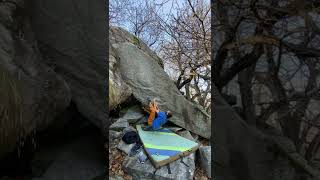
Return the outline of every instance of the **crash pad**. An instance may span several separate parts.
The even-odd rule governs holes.
[[[195,142],[180,136],[172,131],[168,129],[164,128],[156,131],[144,131],[141,125],[137,125],[136,127],[146,153],[154,166],[158,168],[190,154],[195,151],[199,148],[199,144]]]

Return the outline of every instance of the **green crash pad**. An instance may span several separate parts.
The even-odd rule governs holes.
[[[158,168],[174,161],[180,158],[188,155],[195,151],[199,148],[199,144],[195,142],[180,136],[176,134],[172,131],[168,129],[164,128],[160,130],[156,131],[146,131],[142,130],[141,124],[136,126],[139,136],[143,144],[145,150],[148,156],[155,168]]]

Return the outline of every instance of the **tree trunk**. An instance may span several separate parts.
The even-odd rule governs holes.
[[[252,86],[252,81],[253,75],[255,68],[255,64],[253,65],[239,73],[238,80],[240,88],[241,99],[242,103],[243,112],[245,117],[244,119],[246,120],[248,124],[255,125],[256,125],[255,116],[255,107],[253,103],[253,99]]]

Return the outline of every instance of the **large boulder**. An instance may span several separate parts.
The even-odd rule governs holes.
[[[119,57],[117,56],[113,47],[109,46],[109,91],[108,106],[109,111],[113,110],[116,106],[122,103],[128,99],[132,93],[131,89],[130,88],[123,80],[120,71]]]
[[[70,89],[64,80],[58,75],[48,66],[42,62],[43,58],[38,50],[38,46],[35,40],[34,35],[27,17],[17,15],[17,11],[24,7],[23,1],[0,2],[0,92],[0,158],[12,150],[16,147],[17,141],[21,140],[31,132],[44,129],[69,105],[71,97]]]
[[[173,123],[199,135],[206,138],[210,138],[211,134],[211,117],[203,109],[187,100],[179,91],[173,82],[154,58],[148,52],[141,49],[135,44],[129,42],[110,44],[115,50],[120,62],[120,69],[123,80],[130,86],[134,97],[144,105],[148,105],[148,98],[158,97],[159,108],[164,111],[170,110],[173,114],[173,117],[169,119]]]
[[[76,105],[80,113],[97,126],[105,129],[107,122],[107,109],[106,105],[107,83],[106,74],[108,73],[106,67],[107,44],[106,27],[106,17],[105,13],[107,7],[104,1],[96,0],[89,1],[85,0],[76,1],[70,0],[32,0],[30,12],[32,21],[32,26],[38,40],[41,53],[45,56],[46,63],[54,67],[55,72],[63,77],[70,87],[72,94],[72,100]]]
[[[164,67],[164,65],[161,59],[161,58],[158,57],[156,53],[149,48],[146,44],[135,36],[124,29],[120,27],[110,26],[109,31],[109,43],[112,44],[120,43],[129,42],[136,45],[138,48],[145,52],[152,57],[152,60],[155,60],[163,69]]]

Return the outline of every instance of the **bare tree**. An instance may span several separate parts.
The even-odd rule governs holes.
[[[110,2],[110,9],[111,25],[121,26],[124,27],[146,43],[151,49],[156,50],[155,44],[161,39],[162,33],[159,27],[160,27],[159,23],[157,19],[157,16],[161,15],[162,8],[169,0],[158,1],[154,0],[144,0],[130,1],[126,0],[122,1],[116,0]]]
[[[210,4],[200,0],[194,1],[189,0],[179,8],[178,13],[170,17],[169,23],[162,21],[161,22],[162,29],[172,38],[161,45],[161,54],[166,63],[171,65],[171,69],[175,72],[174,78],[178,89],[184,92],[186,98],[197,103],[205,108],[209,112],[211,108],[211,81],[210,83],[211,77],[210,51],[211,45],[210,40],[211,36],[210,21]]]
[[[320,88],[319,84],[320,62],[320,38],[318,22],[320,18],[319,9],[320,5],[319,1],[287,0],[239,0],[235,1],[227,0],[220,0],[213,4],[213,29],[214,41],[212,46],[214,75],[213,79],[220,92],[225,92],[228,86],[239,87],[232,93],[239,97],[243,116],[247,123],[262,128],[266,126],[276,126],[287,137],[291,139],[302,156],[307,156],[309,161],[320,146],[319,135],[314,137],[310,145],[306,144],[311,127],[318,127],[320,112],[310,107],[312,101],[319,104]],[[316,113],[310,116],[310,111]]]
[[[130,5],[130,1],[128,0],[113,0],[109,2],[109,20],[110,24],[124,25],[123,24],[122,22],[125,21],[125,16],[126,18],[127,14],[126,10],[129,5]]]

